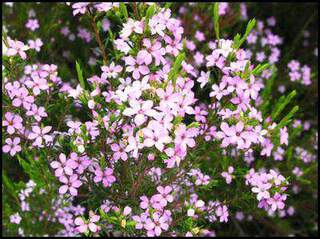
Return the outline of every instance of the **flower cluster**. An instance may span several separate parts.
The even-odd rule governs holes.
[[[296,60],[291,60],[288,64],[289,72],[289,76],[291,81],[294,82],[298,82],[302,84],[307,86],[311,84],[312,83],[311,78],[311,69],[310,67],[306,65],[300,66],[300,62]]]
[[[83,174],[85,169],[91,164],[91,160],[86,156],[78,156],[76,152],[72,152],[68,159],[64,153],[59,154],[59,161],[52,161],[50,164],[53,169],[55,169],[55,176],[58,177],[59,181],[64,184],[59,189],[59,194],[65,194],[68,190],[72,196],[77,196],[78,192],[78,188],[82,185],[81,179],[81,175]]]
[[[252,186],[251,190],[256,194],[256,197],[259,202],[258,207],[264,209],[270,213],[275,211],[278,209],[284,209],[285,205],[284,200],[285,202],[288,196],[284,193],[287,188],[287,183],[286,179],[282,175],[271,169],[268,173],[264,172],[256,172],[252,168],[246,176],[246,185]]]
[[[136,223],[135,228],[139,230],[146,230],[147,236],[160,236],[163,231],[167,231],[169,228],[169,224],[172,222],[171,211],[165,209],[168,204],[173,202],[174,198],[171,193],[172,191],[172,187],[168,186],[163,187],[158,185],[157,189],[158,193],[153,195],[149,200],[145,195],[140,197],[141,202],[140,203],[140,208],[146,210],[139,215],[132,216],[132,218]]]

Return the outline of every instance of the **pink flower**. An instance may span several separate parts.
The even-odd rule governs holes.
[[[122,29],[120,33],[120,37],[124,39],[128,39],[129,37],[132,33],[133,32],[140,34],[144,33],[143,32],[143,22],[137,21],[132,20],[134,19],[129,18],[127,22],[127,23],[124,24]]]
[[[60,31],[62,35],[67,36],[69,35],[70,31],[69,27],[68,26],[64,26],[66,27],[63,27]]]
[[[124,161],[126,161],[128,158],[127,153],[125,152],[123,147],[125,147],[121,144],[119,145],[115,143],[111,145],[111,150],[114,152],[113,157],[115,160],[119,160],[120,158]]]
[[[137,61],[140,62],[141,62],[148,66],[149,65],[152,63],[152,55],[146,50],[140,50],[137,55]]]
[[[285,207],[285,203],[282,201],[285,201],[287,196],[285,195],[281,195],[280,193],[276,192],[273,197],[269,198],[267,201],[268,204],[271,205],[271,209],[272,211],[276,211],[278,209],[283,209]]]
[[[43,117],[47,117],[48,116],[46,112],[45,111],[44,107],[36,107],[38,106],[34,104],[30,107],[32,108],[28,111],[26,113],[27,116],[34,116],[34,117],[39,123]]]
[[[147,218],[145,222],[144,227],[147,231],[147,236],[150,237],[154,237],[155,233],[153,229],[155,228],[155,225],[153,221],[149,218]]]
[[[111,77],[112,78],[117,78],[118,74],[122,71],[123,68],[119,65],[115,65],[115,63],[113,62],[108,66],[102,66],[101,69],[103,72],[101,76],[101,79],[104,80]]]
[[[244,95],[248,98],[251,96],[252,99],[256,100],[261,87],[260,84],[254,82],[254,77],[252,77],[254,76],[250,77],[250,85],[249,83],[248,88],[244,91]]]
[[[259,62],[263,62],[265,58],[266,57],[264,52],[260,52],[256,53],[256,60]]]
[[[81,132],[81,122],[77,121],[69,121],[68,120],[67,125],[69,128],[68,133],[70,134],[77,133],[75,134],[80,134]]]
[[[301,77],[301,73],[300,73],[296,71],[292,72],[289,73],[290,80],[294,82],[295,81],[299,80]]]
[[[195,136],[192,128],[189,129],[188,130],[184,124],[180,124],[175,131],[175,136],[176,136],[175,140],[175,144],[180,146],[179,147],[184,151],[188,150],[187,149],[187,146],[192,148],[193,147],[195,146],[195,140],[192,138]]]
[[[29,110],[34,101],[34,98],[35,97],[27,95],[29,94],[28,90],[24,87],[20,87],[22,88],[18,88],[15,92],[15,97],[12,102],[12,105],[16,107],[20,107],[22,104],[25,109]]]
[[[181,65],[183,70],[189,74],[190,74],[195,77],[197,76],[196,72],[195,72],[194,68],[191,64],[187,64],[184,60]]]
[[[206,72],[201,71],[200,76],[197,80],[200,84],[200,87],[203,88],[208,82],[210,74],[210,72],[204,73]],[[210,97],[212,97],[211,93],[210,92]]]
[[[196,31],[195,36],[196,39],[200,42],[204,41],[205,39],[204,33],[200,32],[201,31]]]
[[[100,134],[97,121],[94,120],[93,122],[87,121],[89,122],[85,122],[86,129],[90,135],[93,140]]]
[[[194,110],[195,119],[198,123],[199,122],[205,123],[206,121],[206,117],[204,116],[208,115],[208,112],[207,111],[200,108],[201,107],[196,106]]]
[[[230,101],[234,104],[238,105],[237,109],[242,111],[246,111],[247,109],[250,105],[250,100],[249,96],[246,95],[242,89],[237,89],[237,96],[231,99]]]
[[[159,202],[162,207],[165,207],[167,204],[167,202],[173,202],[173,196],[169,193],[172,191],[172,187],[168,186],[162,187],[163,186],[158,186],[157,189],[157,191],[160,193],[153,196],[153,198],[158,202]]]
[[[160,216],[159,213],[155,212],[157,213],[153,213],[153,222],[151,219],[147,219],[146,221],[145,228],[147,230],[147,234],[149,237],[152,236],[160,236],[163,230],[167,231],[169,228],[169,226],[167,222],[167,218],[164,216]]]
[[[160,107],[157,108],[168,108],[166,107],[175,108],[176,106],[176,104],[179,100],[179,94],[174,92],[174,88],[172,85],[168,85],[166,89],[159,88],[156,90],[156,94],[160,97]]]
[[[222,207],[222,205],[218,207],[215,212],[218,217],[220,217],[220,222],[228,222],[228,218],[229,214],[228,212],[228,208],[224,205]]]
[[[194,51],[196,48],[196,46],[193,41],[189,40],[186,40],[186,46],[190,51]]]
[[[14,114],[10,112],[6,112],[5,116],[5,120],[2,122],[2,126],[7,126],[7,131],[10,135],[14,134],[16,130],[20,131],[23,127],[22,122],[23,122],[22,118],[18,115]]]
[[[4,153],[6,153],[10,152],[10,155],[13,156],[18,152],[20,152],[22,150],[20,144],[19,146],[20,140],[20,138],[18,137],[16,137],[12,140],[11,138],[7,138],[5,141],[6,145],[3,146],[2,149]]]
[[[143,44],[146,48],[146,50],[141,50],[145,52],[141,53],[140,52],[140,56],[139,56],[139,52],[137,58],[139,59],[143,57],[144,55],[145,59],[144,61],[146,65],[150,64],[152,61],[152,56],[154,57],[155,61],[155,65],[158,66],[162,61],[162,64],[165,64],[166,62],[165,58],[163,56],[165,55],[166,51],[162,46],[161,42],[157,41],[152,45],[150,40],[148,39],[143,39]]]
[[[28,42],[30,50],[31,49],[35,49],[38,53],[40,50],[40,49],[43,44],[43,43],[40,38],[35,39],[37,40],[29,40]]]
[[[53,137],[47,134],[52,128],[51,126],[46,126],[43,128],[42,129],[38,126],[32,126],[32,132],[29,133],[28,138],[32,140],[35,140],[33,144],[33,146],[44,147],[42,143],[43,143],[43,139],[45,140],[46,144],[53,141]]]
[[[228,86],[225,90],[225,88],[227,85],[227,83],[223,81],[224,82],[221,82],[219,86],[215,84],[212,85],[212,92],[210,92],[209,96],[212,97],[217,97],[215,98],[219,101],[222,97],[227,95],[231,93],[232,92],[234,88],[232,86]]]
[[[82,39],[86,42],[88,43],[90,42],[92,38],[91,34],[88,30],[84,28],[78,27],[78,32],[77,36]]]
[[[268,157],[271,155],[271,151],[272,151],[274,145],[271,142],[268,138],[265,138],[262,144],[263,150],[262,148],[261,154],[262,156],[265,155]]]
[[[165,34],[164,39],[167,45],[165,49],[168,54],[172,54],[173,56],[177,56],[182,49],[183,47],[182,43],[180,38],[177,39],[177,38],[172,39],[172,38],[166,35]]]
[[[78,195],[78,191],[77,190],[82,184],[82,182],[78,179],[78,175],[77,174],[73,174],[68,178],[65,176],[63,176],[59,177],[59,181],[65,184],[61,186],[60,185],[59,192],[61,194],[65,194],[68,190],[72,196],[76,196]]]
[[[197,65],[201,65],[204,61],[204,56],[205,55],[201,54],[198,50],[194,56],[193,55],[194,60]]]
[[[73,12],[73,14],[74,16],[80,13],[80,14],[84,14],[86,12],[87,8],[87,6],[91,3],[87,2],[80,2],[72,4]]]
[[[26,84],[28,88],[32,88],[34,95],[39,95],[41,92],[42,89],[43,91],[49,89],[48,83],[46,79],[42,76],[38,74],[32,74],[32,80],[27,81]]]
[[[153,103],[151,100],[143,101],[144,102],[139,102],[136,100],[131,100],[130,99],[129,104],[131,107],[132,108],[127,108],[123,111],[123,115],[127,116],[131,116],[135,115],[134,121],[138,127],[139,126],[141,125],[147,120],[147,116],[153,117],[155,116],[157,112],[156,111],[152,109]]]
[[[270,198],[270,194],[268,190],[270,189],[272,185],[270,183],[266,183],[266,184],[261,183],[255,187],[252,188],[252,192],[257,193],[257,198],[259,201],[263,199],[267,199]]]
[[[17,92],[20,88],[20,83],[17,81],[12,82],[14,83],[9,82],[5,83],[5,88],[8,94],[8,95],[11,99],[14,98]]]
[[[206,64],[207,67],[211,67],[216,65],[218,63],[219,65],[219,62],[224,61],[223,57],[219,57],[220,55],[218,51],[216,50],[214,50],[211,55],[206,56],[207,63]]]
[[[7,56],[14,56],[18,54],[19,54],[22,59],[26,59],[27,57],[25,51],[29,49],[29,47],[22,42],[20,41],[16,41],[9,39],[8,38],[8,43],[9,47],[6,52]]]
[[[232,181],[232,174],[234,170],[234,169],[231,165],[228,169],[228,172],[223,172],[222,171],[221,176],[225,178],[227,184],[230,184]]]
[[[164,129],[161,124],[160,124],[156,121],[151,121],[148,126],[142,130],[144,137],[144,142],[143,142],[146,147],[150,147],[155,146],[159,151],[163,151],[164,147],[164,145],[170,143],[171,141],[171,139],[168,134],[167,130]]]
[[[110,187],[116,180],[116,179],[113,175],[113,170],[110,168],[106,168],[102,173],[101,169],[97,169],[93,172],[95,173],[94,182],[100,182],[102,181],[105,187]]]
[[[22,219],[19,214],[18,212],[10,216],[10,222],[16,224],[20,224],[20,222]]]
[[[298,71],[300,67],[300,62],[299,62],[295,60],[291,60],[288,64],[288,68],[292,71]]]
[[[243,131],[244,127],[243,121],[239,121],[234,127],[234,125],[229,127],[228,123],[222,122],[220,127],[222,131],[217,132],[217,134],[216,134],[218,139],[223,139],[221,146],[222,147],[227,147],[229,144],[238,145],[238,148],[242,148],[246,146],[251,139],[247,137],[249,136],[247,131]]]
[[[281,128],[280,131],[280,144],[283,144],[288,145],[288,138],[287,127],[283,127],[285,128]]]
[[[59,156],[60,163],[59,161],[55,161],[51,162],[50,166],[55,169],[55,175],[56,177],[60,177],[64,175],[65,174],[71,176],[73,173],[73,169],[75,169],[74,163],[70,159],[68,160],[66,159],[66,155],[62,153]]]
[[[101,229],[100,228],[100,227],[95,224],[95,223],[99,221],[100,217],[100,216],[93,214],[92,211],[89,212],[90,218],[88,223],[85,223],[83,219],[81,217],[77,217],[74,222],[75,225],[77,226],[76,229],[78,231],[81,233],[84,233],[88,231],[88,229],[92,232],[94,233]]]
[[[76,169],[77,174],[82,174],[86,168],[91,165],[92,162],[87,155],[82,156],[78,157],[77,153],[73,152],[70,155],[70,167],[74,169]]]
[[[107,19],[103,19],[102,22],[102,27],[105,32],[107,32],[110,28],[110,21]]]
[[[32,31],[34,31],[39,28],[39,24],[37,19],[28,19],[28,21],[25,26],[31,30]]]
[[[222,16],[226,14],[229,8],[229,3],[224,2],[220,2],[219,5],[219,15]]]
[[[122,39],[116,39],[114,42],[116,49],[117,49],[122,52],[126,54],[128,54],[128,53],[131,49],[130,45],[125,41]]]
[[[132,210],[131,207],[127,206],[126,206],[123,211],[123,215],[126,216],[130,214]]]
[[[144,63],[140,60],[141,61],[136,60],[131,56],[127,56],[129,57],[124,57],[125,64],[129,66],[126,67],[126,71],[128,72],[132,72],[132,75],[135,80],[137,80],[140,78],[140,74],[145,75],[146,75],[150,72],[149,68],[145,65],[142,64]]]
[[[151,35],[157,34],[163,37],[164,37],[164,32],[163,32],[166,28],[166,24],[158,18],[158,16],[154,15],[156,16],[154,16],[150,19],[148,23],[151,33]]]
[[[132,216],[132,218],[136,223],[136,224],[135,228],[139,230],[143,229],[145,226],[146,221],[148,217],[148,215],[144,213],[143,212],[140,216],[140,217],[136,215],[134,216]]]
[[[133,157],[136,158],[138,157],[138,150],[142,148],[142,144],[140,144],[137,138],[138,137],[130,136],[128,138],[128,144],[125,150],[126,152],[130,152],[133,151],[132,154]]]
[[[140,207],[143,209],[147,209],[149,206],[149,199],[145,196],[141,196],[140,198],[141,202],[140,203]]]
[[[104,3],[97,3],[95,6],[95,7],[97,10],[98,11],[102,12],[106,12],[110,10],[111,9],[113,8],[111,7],[117,6],[115,5],[119,3],[106,2],[102,2]]]

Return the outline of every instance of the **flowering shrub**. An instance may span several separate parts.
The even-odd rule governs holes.
[[[300,98],[300,85],[286,86],[277,82],[281,72],[288,82],[300,83],[307,88],[316,83],[317,69],[293,59],[282,63],[281,45],[285,44],[284,38],[272,31],[277,22],[274,17],[267,18],[267,27],[263,20],[249,19],[246,3],[232,4],[227,3],[203,4],[78,2],[74,3],[7,3],[2,6],[5,11],[3,34],[3,58],[2,144],[4,169],[2,174],[3,184],[3,229],[5,235],[36,236],[166,236],[272,235],[311,234],[317,231],[316,201],[317,125],[315,116],[304,116],[304,105]],[[44,14],[49,5],[55,13],[52,19]],[[23,10],[23,16],[15,21],[9,17]],[[293,230],[299,217],[305,217],[298,230]],[[233,26],[243,27],[245,31],[235,32]],[[259,231],[245,221],[254,222]],[[276,86],[281,95],[274,91]]]

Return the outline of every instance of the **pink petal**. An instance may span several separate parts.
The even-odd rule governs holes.
[[[68,188],[68,186],[66,185],[64,185],[59,188],[59,193],[61,194],[65,194],[67,192]]]

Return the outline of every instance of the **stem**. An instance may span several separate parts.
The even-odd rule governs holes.
[[[134,4],[134,13],[136,20],[137,18],[137,3],[136,2],[132,3]]]
[[[146,173],[148,169],[149,169],[153,166],[151,164],[149,167],[145,167],[144,171],[141,167],[141,171],[139,173],[139,175],[137,181],[134,183],[133,183],[131,192],[130,193],[131,198],[134,199],[136,195],[136,193],[140,186],[141,182],[145,176]],[[141,159],[138,165],[138,169],[139,168],[143,165],[141,164],[145,161],[142,159]]]
[[[102,43],[99,33],[99,32],[96,25],[95,18],[96,17],[92,17],[92,24],[91,22],[94,31],[95,33],[96,40],[98,44],[103,58],[104,64],[104,65],[108,65],[108,61],[107,57],[105,53],[105,49],[103,44]]]

